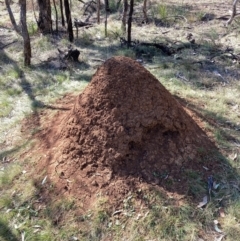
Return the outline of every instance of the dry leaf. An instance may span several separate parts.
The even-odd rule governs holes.
[[[220,184],[219,184],[214,181],[213,184],[213,189],[217,190],[216,189],[219,187]]]
[[[223,208],[221,208],[220,207],[219,212],[220,217],[225,217],[225,213]]]
[[[47,179],[47,176],[45,176],[41,184],[44,185]]]
[[[196,207],[201,208],[204,206],[208,203],[208,196],[204,196],[204,197],[202,201],[203,202],[200,202],[198,206]]]
[[[237,153],[234,153],[230,155],[229,158],[234,161],[236,160],[238,156]]]
[[[218,221],[216,220],[214,220],[214,228],[216,232],[220,233],[224,232],[222,230],[218,228]]]
[[[208,171],[210,169],[206,167],[204,165],[203,168]]]
[[[215,237],[214,241],[221,241],[225,235],[222,235],[218,237],[219,238]]]

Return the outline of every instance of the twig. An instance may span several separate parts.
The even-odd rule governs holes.
[[[101,59],[93,58],[90,60],[100,62],[105,62],[105,60]]]
[[[180,74],[182,73],[178,73],[177,72],[176,77],[181,79],[187,82],[189,82],[189,80],[184,76]]]
[[[6,44],[1,47],[0,48],[1,49],[3,49],[8,46],[18,41],[16,40],[13,41],[13,42]]]

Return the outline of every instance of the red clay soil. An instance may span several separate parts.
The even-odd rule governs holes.
[[[97,70],[90,83],[83,92],[77,97],[73,108],[61,115],[61,110],[52,120],[50,126],[41,133],[42,142],[46,144],[47,159],[38,164],[41,170],[46,169],[51,180],[56,186],[59,193],[68,193],[85,202],[90,202],[91,198],[97,193],[109,196],[111,201],[115,202],[130,191],[136,191],[141,184],[160,186],[181,194],[186,194],[188,187],[188,182],[186,170],[196,171],[204,180],[210,174],[216,162],[209,159],[210,153],[215,148],[207,136],[202,130],[185,111],[182,107],[154,76],[138,63],[130,58],[122,57],[115,57],[108,60]],[[210,171],[206,174],[203,166],[207,166]]]

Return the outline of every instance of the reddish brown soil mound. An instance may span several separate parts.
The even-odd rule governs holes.
[[[182,107],[160,83],[156,78],[135,61],[125,57],[116,57],[108,60],[100,67],[83,93],[78,96],[73,109],[69,112],[68,116],[62,123],[60,127],[62,130],[54,146],[50,148],[51,164],[48,169],[52,174],[56,173],[55,180],[66,191],[80,194],[85,197],[90,196],[100,190],[113,197],[126,194],[129,190],[134,189],[142,182],[164,186],[167,180],[171,180],[170,189],[186,187],[187,180],[184,174],[185,169],[203,170],[202,155],[209,149],[213,148],[212,144],[204,133],[195,123]],[[211,163],[206,164],[211,170]]]

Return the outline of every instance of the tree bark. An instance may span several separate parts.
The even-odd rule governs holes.
[[[52,28],[51,11],[51,5],[50,0],[38,0],[39,12],[38,25],[39,29],[43,34],[47,34],[52,32]]]
[[[105,0],[105,6],[106,12],[110,12],[109,4],[109,0]]]
[[[64,27],[65,26],[65,22],[63,10],[63,4],[62,0],[60,0],[60,10],[61,14],[62,26]]]
[[[27,27],[26,18],[26,0],[19,0],[20,8],[20,20],[22,28],[22,34],[24,45],[24,65],[26,66],[30,66],[31,62],[31,48],[30,39]]]
[[[237,11],[236,10],[236,6],[238,2],[238,0],[234,0],[232,7],[232,13],[230,18],[227,22],[226,24],[228,25],[232,23],[233,20],[236,15]]]
[[[55,23],[56,27],[56,31],[58,34],[58,12],[56,7],[56,3],[55,0],[53,0],[54,7],[55,11],[56,18]]]
[[[14,29],[20,36],[21,34],[21,30],[19,26],[17,25],[13,14],[10,6],[9,0],[5,0],[5,2],[9,16]]]
[[[97,23],[100,24],[100,0],[97,0]]]
[[[128,0],[124,0],[123,4],[123,8],[122,21],[122,27],[121,25],[123,33],[126,33],[126,24],[127,18],[128,4]]]
[[[147,8],[147,0],[144,0],[143,5],[143,13],[145,21],[145,23],[148,23]]]
[[[128,20],[128,34],[127,38],[128,46],[129,48],[131,44],[131,32],[132,22],[132,18],[134,7],[134,0],[130,0],[130,8]]]
[[[24,47],[24,64],[25,66],[29,66],[31,63],[31,46],[30,39],[27,26],[26,17],[26,0],[19,0],[20,8],[20,23],[21,27],[19,27],[16,23],[15,19],[11,10],[11,8],[8,0],[5,0],[5,1],[10,18],[16,32],[23,37]]]
[[[107,33],[107,26],[108,20],[107,22],[108,18],[109,4],[108,0],[105,0],[105,36],[106,38],[108,34]]]
[[[72,42],[73,42],[74,39],[73,30],[71,15],[71,11],[69,6],[69,2],[68,0],[64,0],[64,4],[66,17],[67,23],[67,29],[69,36],[69,41]]]
[[[118,0],[117,5],[117,9],[118,11],[122,0]]]

